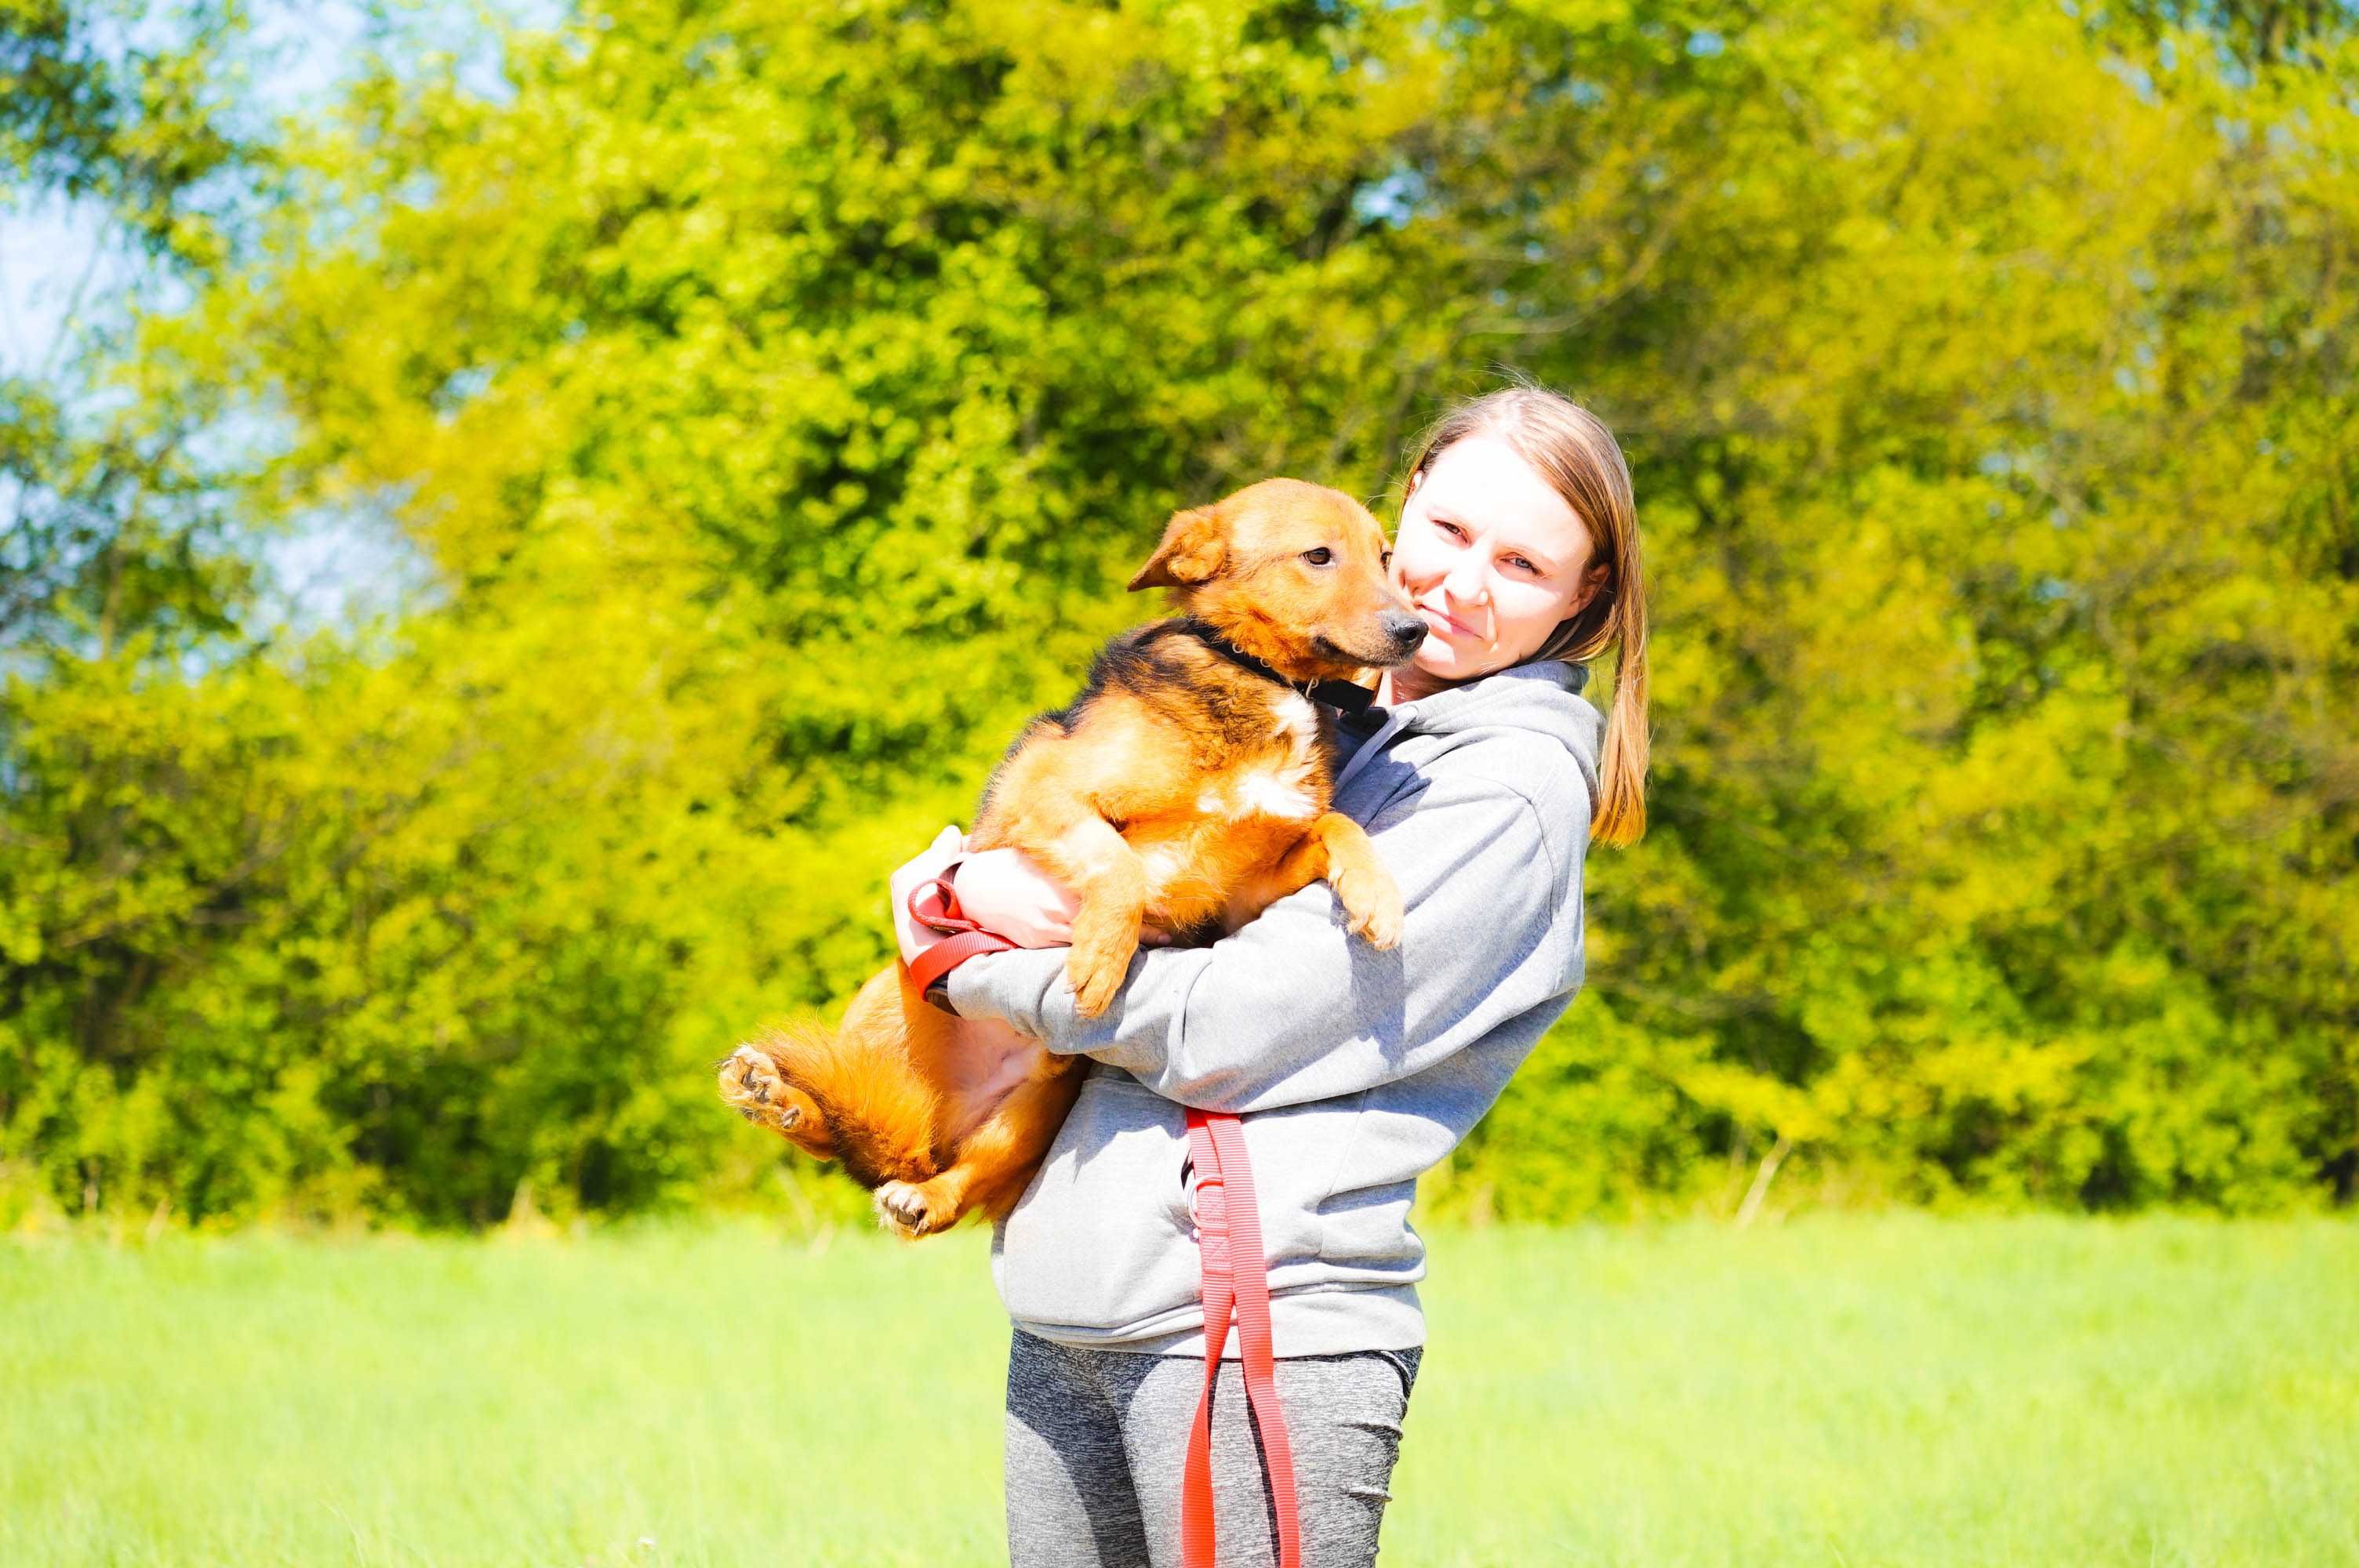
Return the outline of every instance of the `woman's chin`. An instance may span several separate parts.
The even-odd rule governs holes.
[[[1445,640],[1438,633],[1430,633],[1413,660],[1414,669],[1432,678],[1447,681],[1461,680],[1478,671],[1478,661],[1473,650],[1461,650]]]

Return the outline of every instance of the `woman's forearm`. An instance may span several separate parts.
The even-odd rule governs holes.
[[[1407,910],[1400,946],[1381,953],[1348,934],[1332,892],[1318,882],[1279,901],[1237,933],[1203,948],[1141,951],[1112,1007],[1097,1020],[1080,1019],[1064,978],[1061,949],[973,958],[950,976],[949,1000],[962,1015],[999,1017],[1063,1054],[1082,1054],[1122,1068],[1170,1099],[1210,1110],[1245,1112],[1347,1095],[1418,1072],[1483,1037],[1501,1022],[1577,986],[1582,968],[1578,865],[1553,865],[1527,784],[1463,774],[1430,782],[1423,793],[1370,826],[1373,843],[1402,889]],[[1548,810],[1588,809],[1578,777],[1536,781],[1582,798],[1544,803]]]

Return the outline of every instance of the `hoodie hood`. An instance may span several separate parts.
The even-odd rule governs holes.
[[[1362,765],[1403,734],[1466,735],[1484,730],[1522,730],[1544,736],[1560,745],[1580,769],[1593,800],[1601,794],[1600,762],[1604,719],[1594,705],[1580,694],[1588,683],[1587,667],[1554,658],[1522,664],[1390,708],[1382,726],[1351,760],[1337,781],[1337,790]]]

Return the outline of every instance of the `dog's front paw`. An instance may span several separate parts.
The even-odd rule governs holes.
[[[786,1133],[795,1130],[801,1119],[803,1097],[792,1089],[768,1055],[754,1044],[741,1044],[722,1065],[719,1076],[722,1098],[746,1119]]]
[[[1353,871],[1332,877],[1331,883],[1348,917],[1348,928],[1378,950],[1390,950],[1399,944],[1405,913],[1402,897],[1391,877],[1384,872]]]
[[[913,1240],[948,1227],[957,1217],[939,1195],[928,1191],[931,1184],[915,1184],[893,1180],[875,1188],[874,1195],[875,1208],[881,1223],[897,1234]]]
[[[1084,1019],[1095,1019],[1105,1011],[1124,984],[1137,945],[1135,937],[1125,943],[1100,942],[1084,946],[1078,936],[1067,962],[1067,979],[1075,997],[1077,1012]]]

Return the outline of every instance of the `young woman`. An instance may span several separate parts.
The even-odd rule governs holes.
[[[1094,1022],[1077,1018],[1058,947],[973,957],[950,973],[947,1000],[960,1015],[998,1017],[1062,1053],[1093,1057],[1080,1098],[1032,1186],[994,1240],[994,1276],[1014,1323],[1006,1410],[1006,1493],[1014,1565],[1176,1565],[1183,1447],[1203,1380],[1199,1260],[1190,1224],[1185,1107],[1239,1114],[1260,1202],[1277,1373],[1299,1479],[1304,1563],[1318,1568],[1370,1563],[1425,1332],[1416,1291],[1424,1252],[1408,1220],[1417,1180],[1474,1126],[1583,975],[1582,857],[1591,838],[1627,845],[1644,831],[1647,612],[1626,463],[1607,429],[1564,397],[1516,386],[1466,403],[1430,433],[1411,470],[1389,569],[1430,628],[1412,665],[1387,675],[1370,710],[1343,724],[1335,806],[1364,825],[1406,898],[1404,938],[1387,953],[1350,938],[1328,887],[1314,882],[1209,948],[1144,950],[1113,1006]],[[1274,1518],[1235,1362],[1223,1365],[1213,1419],[1214,1501],[1223,1564],[1274,1562]],[[958,882],[963,911],[987,927],[1052,938],[1070,901],[1009,850],[967,860]],[[1588,662],[1613,644],[1621,650],[1612,724],[1581,696]]]

